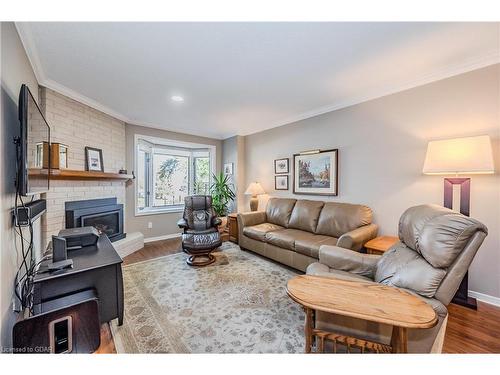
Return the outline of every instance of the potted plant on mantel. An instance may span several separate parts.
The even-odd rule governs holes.
[[[219,228],[222,232],[224,230],[227,224],[227,220],[228,208],[230,202],[234,200],[236,196],[234,192],[231,188],[230,177],[221,172],[219,175],[213,174],[213,182],[210,187],[210,193],[212,197],[212,204],[215,211],[217,215],[221,220],[222,223]]]

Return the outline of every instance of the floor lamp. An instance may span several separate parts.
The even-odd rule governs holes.
[[[423,169],[423,174],[436,175],[454,175],[455,177],[449,177],[444,179],[444,196],[443,205],[448,208],[453,209],[453,189],[454,185],[460,186],[460,204],[459,211],[466,216],[470,216],[470,193],[471,179],[468,177],[458,177],[459,175],[494,174],[494,166],[490,136],[480,136],[434,141],[429,142]],[[477,309],[476,299],[468,296],[468,272],[467,272],[452,302],[471,308]]]

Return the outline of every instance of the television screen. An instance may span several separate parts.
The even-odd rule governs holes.
[[[19,116],[21,128],[20,137],[20,146],[18,184],[18,190],[20,195],[29,195],[38,194],[49,190],[50,148],[50,128],[40,110],[29,89],[26,85],[22,85],[19,100]]]

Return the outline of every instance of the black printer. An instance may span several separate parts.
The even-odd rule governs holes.
[[[66,239],[67,250],[72,250],[79,249],[83,247],[88,246],[95,245],[99,237],[99,233],[95,227],[89,226],[81,227],[74,228],[64,229],[59,232],[58,236]]]

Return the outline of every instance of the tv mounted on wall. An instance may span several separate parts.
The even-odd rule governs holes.
[[[20,136],[18,144],[18,162],[17,187],[19,195],[28,196],[49,191],[50,165],[50,128],[27,85],[23,84],[20,91],[19,103]]]

